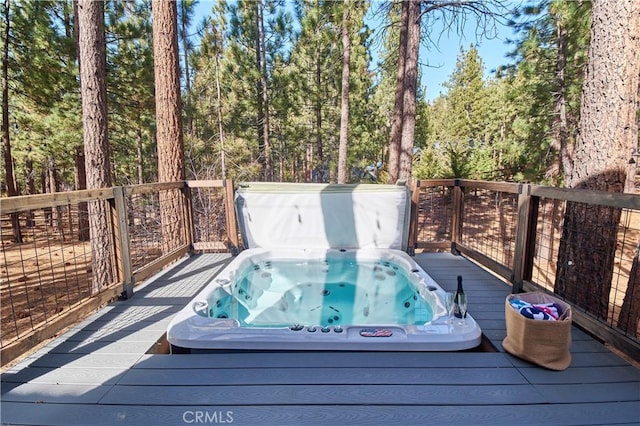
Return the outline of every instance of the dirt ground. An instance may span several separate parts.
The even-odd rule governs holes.
[[[72,241],[70,237],[64,240],[48,226],[38,225],[32,228],[23,227],[23,244],[14,244],[9,220],[2,222],[2,258],[0,270],[0,313],[2,328],[2,346],[31,331],[77,303],[90,296],[91,260],[91,251],[90,242],[82,242]]]

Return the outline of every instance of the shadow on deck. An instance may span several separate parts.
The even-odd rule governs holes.
[[[454,290],[457,274],[465,276],[465,288],[471,302],[470,311],[498,352],[243,352],[169,356],[147,353],[160,340],[172,315],[184,306],[229,260],[227,254],[191,256],[138,288],[132,299],[111,304],[27,358],[2,373],[2,424],[59,425],[100,425],[261,424],[295,425],[328,424],[471,424],[479,425],[518,424],[531,419],[543,424],[640,424],[640,370],[616,355],[599,342],[574,327],[572,333],[572,366],[563,372],[548,371],[506,354],[500,343],[505,336],[504,301],[511,289],[499,279],[462,257],[445,254],[418,254],[415,259],[443,288]]]

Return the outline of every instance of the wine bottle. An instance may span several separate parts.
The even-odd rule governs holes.
[[[458,318],[462,318],[462,314],[458,304],[459,296],[460,294],[464,294],[464,292],[462,284],[462,276],[458,275],[457,278],[457,289],[454,298],[454,303],[453,310],[454,316]]]

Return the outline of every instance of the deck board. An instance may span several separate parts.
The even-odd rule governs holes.
[[[30,368],[41,367],[58,368],[62,367],[67,368],[95,368],[98,366],[101,368],[129,368],[140,358],[140,354],[95,354],[90,357],[83,353],[70,353],[66,354],[52,353],[46,356],[40,357],[29,364]]]
[[[143,385],[156,386],[178,385],[237,384],[244,385],[259,384],[263,385],[280,384],[302,384],[306,385],[323,384],[399,384],[410,383],[414,384],[459,383],[462,379],[466,385],[475,384],[527,384],[526,379],[514,368],[395,368],[332,368],[312,367],[307,368],[207,369],[182,369],[142,370],[134,369],[127,372],[119,379],[119,385]]]
[[[505,336],[504,301],[511,289],[496,277],[463,258],[444,253],[417,255],[416,260],[446,289],[455,290],[457,274],[461,274],[470,300],[470,311],[497,352],[470,352],[246,351],[183,355],[166,355],[146,353],[164,333],[172,315],[180,309],[229,262],[229,255],[207,254],[192,256],[137,287],[133,298],[107,306],[33,354],[3,372],[0,419],[3,424],[54,425],[180,425],[201,423],[308,425],[434,424],[519,425],[526,419],[549,425],[640,424],[640,371],[577,328],[572,328],[572,366],[560,373],[535,366],[506,353],[500,344]]]
[[[384,368],[395,365],[405,368],[421,368],[428,367],[453,368],[457,367],[478,368],[498,368],[513,367],[507,355],[490,353],[454,352],[438,353],[420,352],[265,352],[258,354],[253,352],[235,353],[231,356],[225,353],[161,356],[163,355],[143,355],[133,369],[180,369],[247,368],[308,368],[321,366],[335,368]]]
[[[278,405],[313,405],[321,401],[323,405],[455,405],[464,400],[465,404],[482,405],[511,404],[538,404],[548,402],[535,388],[528,385],[507,385],[485,386],[463,385],[339,385],[308,385],[235,386],[159,386],[151,388],[141,396],[139,386],[115,386],[100,402],[104,404],[128,404],[135,403],[151,405]]]
[[[194,416],[199,413],[203,421],[208,418],[208,424],[215,424],[214,418],[225,418],[228,424],[241,425],[259,425],[263,424],[287,426],[340,424],[338,425],[423,425],[428,424],[451,425],[521,425],[523,420],[534,419],[535,424],[578,426],[612,424],[637,424],[638,402],[611,402],[601,403],[508,405],[478,406],[473,405],[407,406],[384,405],[366,406],[357,409],[350,405],[322,405],[320,401],[312,405],[264,405],[239,407],[222,405],[208,406],[189,405],[173,406],[68,404],[3,403],[3,418],[21,419],[22,424],[45,424],[55,426],[65,426],[84,423],[89,418],[91,426],[140,425],[172,426],[184,424],[195,424]]]
[[[636,368],[632,366],[605,366],[600,368],[586,367],[575,367],[562,371],[552,371],[534,367],[519,368],[519,370],[530,383],[537,384],[579,384],[608,383],[631,382],[640,383],[640,371]]]
[[[106,394],[113,387],[108,385],[64,384],[59,384],[52,386],[48,383],[22,383],[13,387],[10,393],[4,394],[2,398],[4,402],[29,402],[35,404],[51,403],[60,404],[97,404]]]
[[[99,367],[96,363],[96,367],[78,368],[49,368],[31,367],[24,369],[19,372],[2,377],[3,382],[18,383],[33,383],[48,384],[54,387],[60,384],[97,385],[112,385],[117,383],[125,374],[128,370],[127,367],[117,368],[105,368]],[[2,395],[3,399],[6,396]]]

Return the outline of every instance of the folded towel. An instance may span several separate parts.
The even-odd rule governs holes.
[[[514,297],[510,302],[511,306],[517,311],[524,316],[531,319],[542,320],[549,320],[553,321],[558,320],[562,313],[562,308],[555,303],[535,304],[528,303]]]

